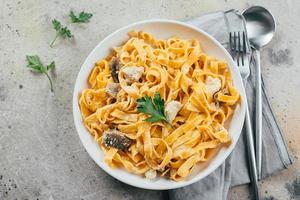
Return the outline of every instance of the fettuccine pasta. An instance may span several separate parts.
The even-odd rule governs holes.
[[[239,102],[240,96],[232,81],[231,74],[225,62],[208,55],[203,51],[198,40],[189,40],[172,37],[168,39],[156,39],[151,34],[142,31],[138,32],[132,31],[129,35],[129,39],[123,45],[114,48],[112,53],[105,58],[97,61],[88,79],[89,88],[83,90],[80,95],[79,102],[84,125],[98,143],[105,155],[104,161],[111,167],[122,167],[132,173],[143,175],[149,178],[154,178],[158,174],[176,181],[186,178],[192,171],[198,163],[207,162],[210,151],[230,144],[231,138],[225,127],[225,123],[233,113],[235,105]],[[150,122],[144,120],[150,116],[137,110],[137,99],[147,96],[153,97],[158,92],[165,103],[165,113],[168,123],[164,121]]]

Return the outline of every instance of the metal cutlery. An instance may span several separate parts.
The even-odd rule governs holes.
[[[246,80],[250,74],[250,70],[249,59],[247,52],[247,40],[245,32],[230,32],[229,35],[229,40],[230,50],[231,54],[239,69],[241,75],[244,80]],[[255,198],[255,199],[259,200],[260,199],[259,188],[258,190],[257,172],[255,154],[254,144],[253,137],[252,129],[249,112],[248,106],[246,101],[246,110],[245,123],[247,143],[247,146],[249,162],[251,181],[253,187]]]
[[[259,50],[270,42],[275,34],[276,26],[275,20],[273,16],[267,9],[260,6],[253,6],[242,12],[244,18],[247,31],[247,35],[249,39],[253,52],[256,56],[256,116],[256,124],[255,135],[256,141],[255,139],[257,169],[258,179],[259,180],[261,179],[262,169],[262,97],[261,74],[260,59],[260,55]]]

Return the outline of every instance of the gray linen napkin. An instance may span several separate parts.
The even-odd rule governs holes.
[[[207,177],[200,181],[189,186],[173,190],[169,190],[169,196],[170,200],[181,200],[185,199],[192,200],[225,200],[227,196],[230,187],[251,182],[250,181],[249,176],[245,134],[245,130],[243,130],[240,138],[233,152],[220,167]],[[274,115],[267,97],[265,84],[262,80],[263,116],[263,133],[262,140],[263,138],[262,177],[264,178],[272,174],[285,168],[292,163],[279,126]],[[230,31],[241,31],[245,30],[244,20],[237,10],[228,10],[230,11],[212,13],[186,22],[188,23],[197,26],[211,35],[215,38],[226,48],[228,47],[228,36]],[[257,58],[252,57],[251,66],[251,74],[247,81],[244,82],[246,90],[250,113],[253,122],[255,122],[255,59]],[[254,131],[255,124],[252,124]],[[250,51],[248,53],[252,55]]]

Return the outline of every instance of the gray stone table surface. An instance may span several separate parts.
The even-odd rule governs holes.
[[[242,9],[252,5],[261,5],[271,9],[277,20],[278,29],[274,39],[269,46],[262,50],[262,69],[274,109],[285,135],[294,163],[291,167],[261,182],[262,191],[265,199],[300,199],[300,162],[298,158],[300,151],[300,73],[299,69],[300,57],[299,49],[300,35],[300,0],[255,0],[251,1],[241,0],[195,0],[187,1],[163,0],[143,1],[91,0],[87,1],[81,0],[46,0],[0,0],[0,182],[0,199],[78,200],[115,199],[133,199],[131,193],[140,194],[141,199],[165,199],[164,193],[160,192],[141,190],[124,184],[113,179],[99,168],[87,154],[80,141],[73,124],[72,109],[72,92],[76,77],[81,65],[88,54],[99,41],[116,29],[133,22],[145,19],[162,18],[184,20],[218,10],[233,8]],[[71,9],[77,12],[83,10],[94,13],[90,23],[81,25],[69,25],[76,37],[73,41],[63,40],[58,40],[53,49],[48,46],[55,34],[50,22],[54,18],[61,20],[64,24],[68,22],[68,13]],[[51,93],[45,76],[32,74],[26,67],[25,56],[29,54],[38,54],[45,63],[55,60],[57,69],[52,74],[55,92]],[[228,199],[249,199],[249,192],[247,186],[242,186],[231,189]]]

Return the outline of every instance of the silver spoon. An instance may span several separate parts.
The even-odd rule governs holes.
[[[256,56],[256,68],[257,66],[256,73],[256,133],[256,159],[258,179],[259,180],[261,179],[262,159],[262,105],[261,82],[261,77],[260,54],[260,49],[271,41],[275,33],[276,26],[274,17],[266,8],[259,6],[254,6],[247,9],[242,13],[245,19],[246,23],[246,28],[251,47],[252,47]]]

